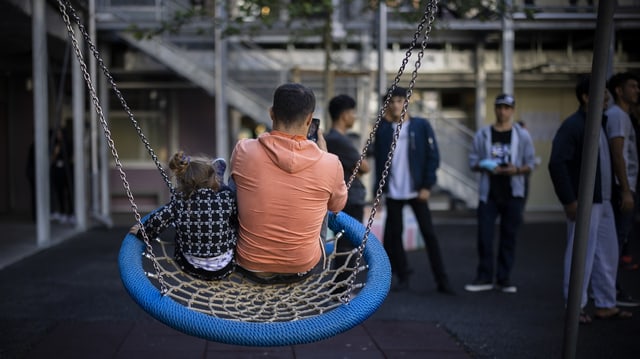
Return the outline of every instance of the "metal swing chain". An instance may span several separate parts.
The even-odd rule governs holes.
[[[359,167],[366,156],[367,150],[373,141],[376,132],[388,107],[392,92],[396,89],[401,77],[412,54],[412,50],[417,47],[418,39],[424,31],[422,38],[420,51],[418,53],[411,79],[409,83],[401,115],[401,120],[395,130],[391,145],[378,186],[375,197],[362,241],[358,248],[358,255],[356,259],[355,269],[359,266],[374,219],[380,204],[380,200],[382,196],[382,189],[386,182],[386,178],[388,177],[392,159],[404,120],[407,114],[409,101],[413,92],[418,73],[424,53],[428,44],[429,36],[436,16],[438,0],[431,0],[426,5],[421,20],[415,33],[397,74],[392,85],[388,91],[381,109],[356,165],[347,184],[347,188],[350,188],[351,184],[357,175]],[[347,289],[341,298],[343,302],[348,302],[349,295],[353,288],[353,284],[356,277],[352,275],[349,280]],[[380,72],[385,69],[379,69]]]
[[[132,192],[121,163],[113,140],[101,106],[77,40],[67,10],[68,7],[92,51],[94,56],[98,59],[101,67],[109,79],[113,88],[131,119],[139,134],[144,138],[140,128],[135,121],[131,112],[119,91],[117,90],[116,85],[98,54],[96,49],[72,7],[68,1],[58,0],[59,7],[68,32],[71,39],[76,56],[80,64],[84,79],[91,96],[92,102],[97,113],[105,136],[116,166],[118,170],[127,196],[135,216],[136,221],[141,230],[148,253],[148,256],[151,260],[163,295],[168,292],[168,287],[162,276],[161,270],[153,251],[151,243],[147,235],[141,222],[141,216],[138,211]],[[171,189],[172,189],[171,183],[159,163],[155,154],[153,154],[154,160],[157,164]],[[149,151],[153,152],[145,138],[145,143]]]

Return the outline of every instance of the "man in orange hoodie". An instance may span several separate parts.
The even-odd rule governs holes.
[[[239,140],[231,156],[231,175],[237,190],[239,228],[236,252],[236,263],[257,281],[270,283],[289,282],[301,279],[322,263],[323,247],[320,234],[323,221],[328,210],[335,212],[342,210],[347,200],[347,190],[343,175],[343,169],[337,156],[327,152],[326,143],[320,130],[317,144],[306,137],[315,107],[315,96],[310,89],[300,84],[288,83],[277,88],[273,97],[273,106],[268,110],[273,123],[273,130],[254,139]]]

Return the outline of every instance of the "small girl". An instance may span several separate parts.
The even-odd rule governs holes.
[[[175,227],[176,233],[175,261],[183,271],[199,279],[208,280],[222,279],[231,273],[235,266],[233,256],[236,244],[237,208],[235,193],[224,182],[223,176],[226,169],[226,162],[220,158],[212,160],[206,157],[190,157],[180,151],[174,155],[169,164],[177,182],[177,188],[169,203],[151,213],[143,226],[148,237],[153,239],[170,226]],[[130,229],[132,233],[142,238],[142,234],[137,224]]]

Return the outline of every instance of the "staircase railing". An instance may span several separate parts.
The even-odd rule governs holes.
[[[172,18],[176,12],[183,12],[191,8],[191,2],[186,0],[98,0],[96,4],[97,11],[103,16],[102,20],[108,21],[111,16],[113,21],[120,21],[126,24],[145,22],[159,22]]]
[[[470,129],[462,124],[457,119],[445,118],[441,115],[430,117],[433,125],[440,152],[441,161],[438,176],[438,187],[447,192],[454,200],[465,203],[468,208],[476,208],[478,199],[477,188],[477,175],[470,170],[468,163],[468,153],[471,148],[474,132]]]

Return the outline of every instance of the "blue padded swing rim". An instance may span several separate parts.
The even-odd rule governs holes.
[[[309,343],[329,338],[346,331],[360,324],[375,312],[385,299],[391,285],[391,271],[389,261],[383,246],[373,234],[369,233],[363,256],[368,266],[366,285],[362,289],[348,304],[344,304],[328,312],[313,317],[287,322],[271,322],[267,323],[249,322],[217,318],[185,307],[168,296],[163,296],[145,274],[141,255],[145,249],[145,243],[130,233],[126,236],[120,249],[119,264],[122,282],[130,295],[148,314],[165,324],[181,332],[208,340],[228,344],[248,346],[282,346]],[[341,212],[337,215],[329,212],[329,226],[335,233],[344,230],[344,238],[348,238],[355,247],[360,244],[365,232],[365,227],[353,218]],[[142,221],[146,221],[148,214]]]

